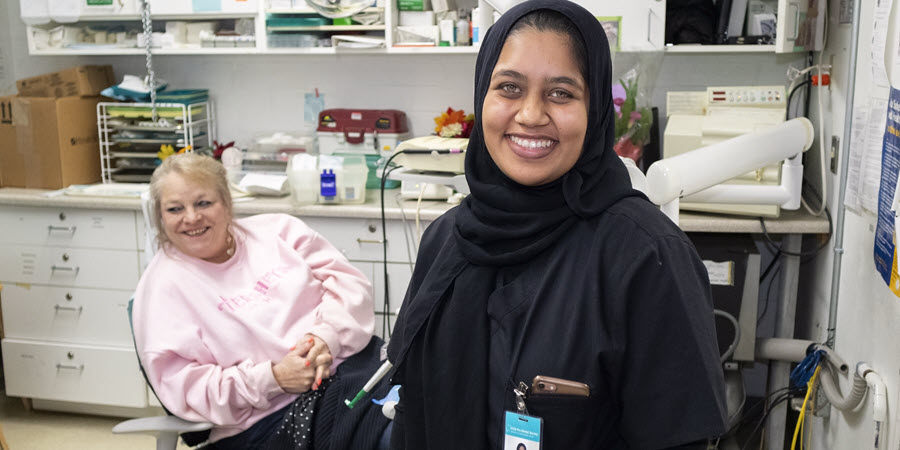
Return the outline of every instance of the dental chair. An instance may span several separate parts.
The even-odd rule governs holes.
[[[192,422],[181,419],[173,415],[163,407],[167,414],[166,416],[145,417],[128,420],[118,424],[111,430],[115,434],[148,434],[156,437],[156,450],[175,450],[180,435],[188,446],[200,445],[208,440],[209,432],[213,425],[207,422]],[[155,245],[157,231],[151,219],[152,215],[152,206],[149,192],[144,192],[141,196],[142,215],[145,227],[145,262],[149,262],[155,253]],[[132,314],[133,298],[128,303],[127,309],[129,322],[133,332]],[[141,365],[141,372],[144,376],[148,386],[153,389]],[[138,354],[139,365],[140,359]]]

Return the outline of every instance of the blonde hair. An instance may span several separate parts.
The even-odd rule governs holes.
[[[157,231],[156,237],[158,248],[163,249],[169,240],[163,227],[161,209],[161,198],[163,187],[169,175],[174,174],[180,175],[185,179],[205,187],[213,188],[220,198],[224,205],[230,222],[233,218],[233,206],[225,169],[223,165],[211,157],[192,153],[185,153],[170,156],[164,160],[162,164],[155,169],[151,178],[149,191],[151,196],[152,214],[152,221]]]

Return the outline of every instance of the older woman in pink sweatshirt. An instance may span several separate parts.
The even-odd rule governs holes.
[[[374,323],[372,285],[335,247],[297,218],[273,213],[234,220],[224,168],[210,157],[187,154],[170,157],[154,172],[150,188],[160,249],[141,278],[135,296],[133,323],[138,354],[150,382],[162,404],[175,416],[194,421],[209,421],[215,425],[208,440],[218,448],[306,448],[312,437],[314,404],[322,396],[323,386],[344,361],[371,345]],[[361,425],[383,429],[387,422]],[[377,361],[362,362],[362,366],[377,366]],[[273,438],[283,443],[274,446]],[[330,437],[315,436],[320,441]]]

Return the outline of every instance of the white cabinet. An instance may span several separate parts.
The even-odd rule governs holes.
[[[626,52],[661,50],[665,47],[666,0],[574,0],[572,1],[584,7],[605,22],[611,24],[615,22],[611,18],[618,18],[618,24],[613,34],[619,38],[618,49]]]
[[[146,385],[142,377],[134,349],[102,346],[95,346],[53,343],[5,338],[2,343],[7,390],[7,395],[100,405],[138,408],[147,407]]]
[[[410,240],[412,235],[404,231],[405,223],[400,220],[387,220],[387,263],[388,283],[385,282],[384,250],[382,244],[382,236],[381,221],[375,219],[300,217],[304,222],[318,232],[342,252],[354,266],[361,270],[372,283],[374,292],[375,325],[375,333],[382,337],[388,337],[383,325],[383,320],[389,320],[392,325],[396,317],[396,313],[404,298],[413,270],[411,263],[415,261],[416,251]],[[386,309],[384,300],[386,284],[390,303]]]
[[[812,47],[817,51],[822,50],[824,42],[824,21],[828,19],[822,11],[814,14],[810,12],[811,7],[816,7],[815,3],[807,0],[778,0],[778,18],[776,36],[776,53],[788,53],[805,51],[804,41],[815,43]],[[819,5],[828,0],[820,0]]]
[[[139,277],[139,259],[134,212],[65,208],[4,206],[0,207],[0,269],[4,338],[2,343],[7,395],[45,400],[117,407],[142,408],[147,406],[146,385],[140,372],[133,346],[126,309]]]

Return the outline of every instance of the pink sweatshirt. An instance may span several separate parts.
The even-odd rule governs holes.
[[[274,379],[272,369],[306,333],[316,334],[326,342],[335,360],[332,371],[345,359],[367,346],[374,330],[372,286],[362,273],[351,265],[343,255],[321,236],[297,218],[281,214],[266,214],[236,220],[235,234],[236,252],[226,263],[216,264],[185,255],[170,245],[167,250],[158,252],[141,278],[135,295],[133,322],[138,354],[152,386],[164,406],[176,416],[193,421],[207,421],[215,424],[210,439],[214,441],[239,433],[269,414],[291,403],[298,395],[283,392]]]

